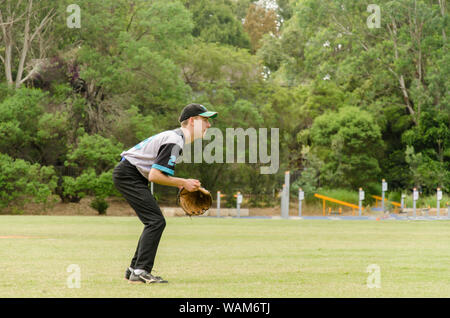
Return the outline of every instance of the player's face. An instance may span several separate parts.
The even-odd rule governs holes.
[[[211,127],[211,125],[209,121],[209,118],[198,116],[194,118],[194,139],[201,138],[203,138],[205,134],[207,129]]]

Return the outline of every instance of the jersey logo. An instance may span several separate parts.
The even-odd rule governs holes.
[[[150,137],[146,139],[135,146],[134,147],[135,150],[138,150],[145,146],[153,137]]]
[[[175,167],[176,156],[172,155],[169,160],[168,165],[173,167],[174,165]]]

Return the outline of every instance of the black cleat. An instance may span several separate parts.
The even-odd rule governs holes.
[[[126,270],[125,275],[125,279],[128,280],[130,279],[130,276],[134,269],[130,267],[129,266]]]
[[[169,282],[165,280],[158,276],[154,276],[146,271],[143,271],[139,274],[135,274],[133,270],[129,278],[129,282],[132,283],[145,283],[149,284],[154,283],[167,283]]]

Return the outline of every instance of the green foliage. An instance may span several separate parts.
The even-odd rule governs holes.
[[[64,112],[56,112],[52,113],[46,113],[42,115],[38,122],[38,128],[35,140],[35,144],[39,147],[40,159],[39,161],[46,164],[58,164],[64,162],[68,146],[72,128],[70,124],[68,113]]]
[[[422,193],[419,193],[419,198],[416,202],[416,208],[418,209],[431,207],[433,209],[437,207],[437,203],[436,192],[432,194],[426,195]],[[446,214],[446,210],[448,209],[447,205],[450,205],[450,195],[443,193],[442,199],[440,202],[440,214],[441,216]],[[413,208],[413,203],[412,190],[406,193],[405,202],[405,208]]]
[[[106,214],[106,212],[109,206],[105,199],[96,197],[91,203],[90,206],[99,212],[100,215],[102,215]]]
[[[330,186],[357,188],[361,187],[366,183],[374,180],[379,176],[380,170],[377,159],[382,151],[383,146],[380,129],[374,122],[373,117],[367,112],[361,110],[356,107],[345,107],[336,112],[328,112],[316,118],[311,129],[311,138],[314,146],[313,151],[325,164],[320,169],[322,182]]]
[[[310,199],[317,190],[320,185],[319,181],[320,171],[320,167],[324,164],[321,160],[311,152],[309,146],[304,146],[302,150],[302,157],[305,161],[304,169],[303,169],[300,177],[292,184],[291,189],[291,195],[295,195],[300,187],[305,193],[307,199]]]
[[[291,188],[295,192],[300,186],[309,194],[323,187],[341,187],[353,191],[362,185],[370,193],[379,194],[379,180],[385,177],[394,193],[413,186],[422,187],[424,194],[432,194],[439,185],[445,191],[450,190],[450,120],[449,95],[450,55],[448,51],[448,19],[444,2],[379,0],[382,11],[381,28],[369,29],[366,24],[368,3],[351,0],[325,0],[277,0],[277,32],[262,37],[250,52],[250,40],[242,25],[253,1],[205,0],[132,0],[76,1],[82,10],[81,29],[69,29],[66,24],[68,0],[44,0],[34,3],[32,27],[54,7],[57,13],[43,36],[37,35],[27,56],[26,66],[43,62],[32,78],[19,89],[13,89],[4,76],[0,85],[0,153],[44,166],[54,166],[60,180],[55,191],[64,202],[80,200],[82,196],[93,195],[99,211],[105,207],[104,197],[115,191],[107,175],[116,164],[122,151],[153,134],[178,126],[178,117],[182,107],[191,102],[199,102],[221,114],[211,122],[224,133],[226,128],[280,128],[280,170],[273,176],[259,175],[260,164],[183,164],[177,167],[177,176],[199,178],[204,186],[214,191],[251,193],[249,205],[270,205],[273,191],[278,191],[283,181],[283,170],[301,172]],[[15,45],[20,52],[25,20],[16,21],[12,36]],[[247,31],[259,37],[268,30],[254,18]],[[20,55],[12,51],[12,75],[16,74]],[[27,1],[18,4],[16,17],[21,15]],[[36,59],[41,45],[48,46],[41,59]],[[5,64],[0,62],[0,73],[5,75]],[[0,54],[6,54],[0,44]]]
[[[46,102],[49,102],[48,94],[40,90],[36,89],[21,88],[12,93],[0,103],[0,152],[7,154],[13,157],[35,162],[39,162],[44,165],[52,165],[60,163],[64,161],[64,157],[67,151],[67,145],[73,128],[71,126],[68,113],[59,111],[49,112],[45,112],[44,106]]]
[[[79,202],[80,200],[88,195],[95,196],[91,206],[99,212],[99,214],[105,214],[108,207],[105,198],[109,196],[118,196],[120,195],[115,188],[112,178],[112,170],[104,172],[97,176],[95,169],[91,168],[84,171],[80,176],[76,177],[64,176],[62,184],[64,198],[72,202]]]
[[[227,0],[217,0],[213,1],[205,0],[195,0],[193,1],[189,1],[189,10],[192,12],[193,16],[194,27],[192,32],[193,36],[198,37],[207,42],[219,43],[242,48],[250,48],[250,43],[248,35],[244,31],[242,25],[233,12],[232,2]]]
[[[227,100],[216,99],[214,91],[222,89],[226,87],[236,90],[243,90],[247,89],[252,85],[259,84],[261,77],[260,67],[258,59],[254,56],[250,55],[247,50],[221,45],[214,43],[195,42],[192,46],[178,52],[176,56],[177,63],[182,69],[185,82],[189,84],[193,90],[207,95],[213,104],[226,104]]]
[[[180,70],[174,63],[172,58],[178,50],[187,46],[192,42],[191,32],[193,25],[190,12],[178,1],[151,1],[141,0],[130,2],[126,0],[103,1],[98,5],[93,5],[89,0],[83,0],[77,3],[83,10],[81,32],[73,31],[77,34],[72,43],[84,43],[73,48],[65,54],[65,61],[72,65],[74,70],[72,76],[83,80],[86,84],[83,91],[88,109],[88,122],[85,126],[87,133],[97,133],[106,129],[105,124],[113,125],[124,106],[135,105],[146,115],[152,112],[162,114],[174,110],[174,105],[184,104],[189,99],[190,89],[180,78]],[[74,39],[73,32],[67,35]],[[103,117],[108,117],[108,122],[103,121]]]
[[[0,152],[15,157],[19,157],[30,160],[35,156],[31,148],[38,129],[38,123],[37,119],[44,113],[43,103],[46,93],[36,89],[24,89],[16,90],[14,94],[7,97],[0,104]]]
[[[32,164],[20,159],[14,159],[4,154],[0,154],[0,209],[4,208],[11,204],[23,206],[26,203],[31,201],[39,203],[46,203],[56,186],[56,177],[53,167],[40,166],[39,164]]]
[[[359,199],[358,189],[352,191],[347,189],[331,188],[319,188],[318,190],[317,188],[317,193],[331,198],[343,201],[349,203],[353,204],[358,205]],[[327,202],[326,205],[331,207],[334,208],[338,207],[342,207],[342,206],[336,203],[331,202]],[[368,197],[368,193],[365,193],[365,197]],[[318,198],[314,197],[314,200],[319,200]]]
[[[98,135],[89,135],[85,134],[79,138],[77,147],[72,147],[67,156],[66,166],[74,168],[78,171],[77,176],[62,176],[62,180],[59,189],[59,194],[64,202],[78,202],[87,195],[91,195],[95,196],[95,205],[101,214],[106,213],[106,211],[104,199],[110,195],[120,195],[115,189],[112,179],[112,170],[119,161],[123,146],[121,143],[116,144],[111,140]]]
[[[62,184],[61,186],[63,190],[64,199],[71,202],[78,202],[87,195],[92,188],[95,182],[96,176],[95,171],[92,169],[84,172],[78,177],[64,176],[62,178]]]
[[[117,144],[111,140],[99,135],[89,135],[85,134],[79,138],[78,143],[76,147],[72,147],[67,156],[66,166],[76,167],[83,170],[86,169],[93,168],[97,174],[110,170],[116,165],[120,158],[120,154],[123,150],[123,145],[119,143]]]
[[[445,163],[434,160],[428,155],[423,153],[415,153],[414,147],[408,146],[405,152],[405,159],[409,166],[411,175],[412,182],[408,186],[415,187],[423,185],[426,193],[434,192],[437,187],[440,187],[447,191],[450,187],[450,171],[446,168]]]
[[[152,135],[158,133],[158,126],[154,115],[148,115],[144,116],[139,110],[137,106],[131,106],[130,108],[124,111],[123,115],[118,118],[116,123],[113,128],[112,135],[126,147],[130,147],[147,138]]]

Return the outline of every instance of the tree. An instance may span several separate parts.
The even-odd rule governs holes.
[[[314,1],[306,0],[295,4],[291,18],[282,25],[279,38],[264,37],[258,54],[270,72],[269,80],[274,84],[292,87],[323,86],[316,83],[326,84],[320,89],[314,89],[301,118],[312,120],[321,113],[325,105],[353,105],[371,113],[383,136],[385,153],[379,160],[380,167],[386,175],[392,176],[395,188],[408,185],[411,177],[405,158],[406,145],[414,146],[418,153],[427,153],[431,161],[446,162],[447,146],[445,136],[450,120],[450,112],[448,96],[450,67],[446,36],[446,9],[443,1],[384,1],[376,3],[381,7],[381,25],[380,29],[367,27],[367,19],[370,14],[367,10],[367,3],[351,1]],[[303,130],[297,134],[300,141],[309,141],[309,130]],[[422,136],[430,136],[427,140],[428,145],[422,140]],[[325,101],[332,96],[331,103]]]
[[[328,112],[316,118],[311,128],[312,149],[313,153],[325,163],[320,169],[320,174],[321,184],[325,183],[329,186],[344,187],[355,189],[375,180],[379,177],[380,170],[378,160],[383,149],[383,145],[380,128],[374,123],[373,118],[368,112],[360,110],[356,107],[343,107],[337,112]]]
[[[56,178],[55,173],[52,167],[41,166],[38,164],[32,164],[21,159],[14,159],[7,155],[0,153],[0,209],[4,208],[11,204],[17,204],[22,205],[27,202],[31,201],[45,203],[52,193],[56,186]]]
[[[15,158],[21,158],[26,160],[33,161],[38,158],[37,149],[35,144],[37,132],[39,124],[39,118],[44,114],[44,101],[47,94],[39,90],[22,88],[17,90],[11,95],[4,99],[0,106],[0,152],[11,156]]]
[[[112,177],[112,170],[119,161],[123,147],[120,143],[116,143],[99,135],[89,135],[85,134],[79,138],[76,146],[71,147],[67,156],[66,167],[71,169],[72,173],[62,174],[56,191],[63,202],[78,202],[87,195],[94,195],[96,198],[94,204],[100,213],[106,211],[104,199],[110,195],[119,195],[113,184]]]
[[[271,36],[278,36],[277,16],[275,11],[271,9],[267,9],[255,4],[251,4],[249,8],[243,25],[244,29],[250,36],[251,48],[252,52],[254,53],[259,49],[260,45],[260,41],[264,34],[268,34]]]
[[[18,0],[2,0],[0,3],[0,40],[4,45],[4,53],[0,55],[0,60],[4,65],[4,70],[7,83],[11,87],[19,88],[24,83],[33,76],[40,66],[39,61],[47,57],[47,53],[51,42],[47,33],[56,12],[53,8],[47,9],[48,1],[39,1],[35,3],[31,0],[26,1]],[[13,54],[18,51],[18,58]],[[34,59],[35,63],[29,63]]]
[[[186,2],[192,14],[194,23],[194,27],[192,31],[193,36],[197,37],[206,42],[219,43],[237,47],[240,48],[249,48],[250,46],[249,40],[247,34],[244,32],[241,21],[239,21],[233,11],[232,1],[227,0],[195,0]]]
[[[82,10],[82,25],[80,30],[62,29],[58,31],[62,37],[63,52],[60,54],[68,68],[68,76],[74,89],[85,101],[84,105],[85,111],[84,130],[89,133],[106,133],[113,129],[118,117],[134,104],[143,115],[158,114],[161,118],[175,109],[176,105],[183,104],[189,99],[190,91],[180,77],[180,70],[174,63],[172,59],[178,49],[184,48],[191,43],[191,33],[193,25],[190,13],[180,2],[133,0],[107,0],[94,4],[90,1],[82,0],[77,1]],[[65,42],[66,35],[73,42]]]
[[[187,48],[179,51],[176,60],[181,69],[184,81],[191,87],[194,92],[207,92],[210,94],[219,87],[229,87],[235,90],[245,91],[254,84],[258,84],[261,80],[261,68],[257,58],[249,54],[247,50],[224,46],[214,43],[210,43],[198,42]],[[212,99],[210,103],[215,104],[222,102]],[[196,55],[191,53],[196,51]]]

